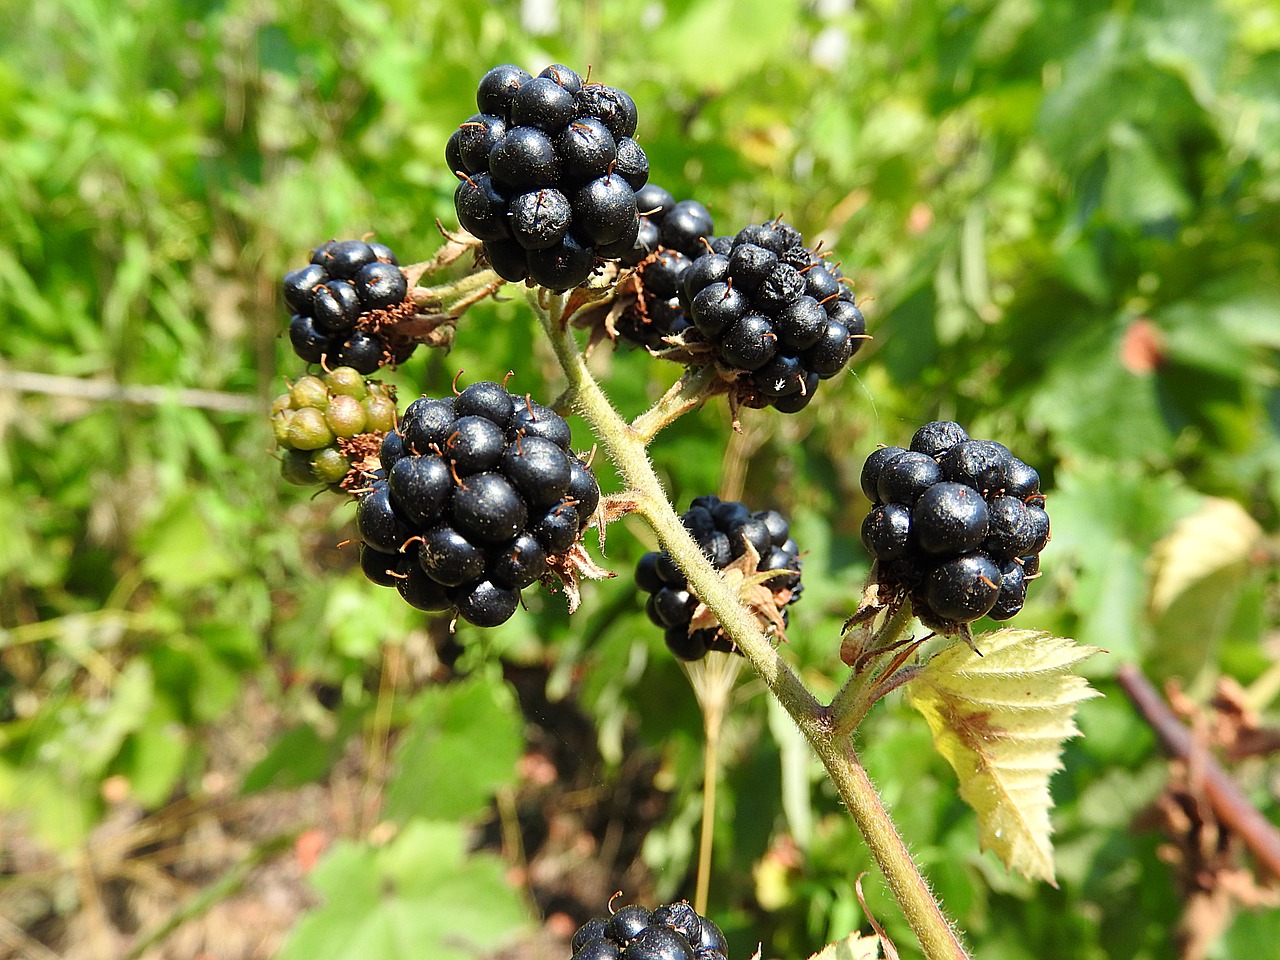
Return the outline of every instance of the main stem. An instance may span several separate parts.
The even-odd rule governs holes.
[[[573,391],[573,401],[636,498],[637,509],[653,527],[663,547],[682,570],[699,599],[714,613],[721,625],[798,726],[827,769],[901,907],[928,960],[968,960],[968,956],[911,857],[853,749],[849,732],[837,731],[838,719],[817,701],[772,646],[754,618],[705,557],[676,514],[645,450],[645,439],[620,417],[586,366],[584,356],[563,321],[564,296],[553,296],[541,303],[533,293],[529,298]]]

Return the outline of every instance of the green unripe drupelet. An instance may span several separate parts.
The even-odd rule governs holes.
[[[320,377],[304,376],[290,386],[289,391],[275,398],[272,404],[272,428],[277,445],[289,453],[282,464],[282,473],[289,482],[300,484],[324,483],[339,489],[355,467],[369,471],[386,434],[396,429],[397,412],[393,396],[389,389],[377,381],[367,380],[352,367],[339,366]]]
[[[329,392],[324,382],[320,378],[312,376],[304,376],[295,382],[290,389],[289,395],[293,409],[309,408],[324,409],[329,403]]]
[[[345,478],[350,469],[350,462],[338,449],[331,447],[326,447],[313,452],[310,458],[310,464],[313,477],[313,482],[317,481],[327,484],[338,484]]]
[[[324,412],[314,407],[304,407],[303,409],[294,411],[288,426],[288,445],[295,450],[315,450],[331,445],[335,438],[326,421]]]
[[[305,486],[314,484],[316,479],[313,473],[310,455],[303,451],[291,450],[286,450],[281,461],[281,473],[286,482],[296,485]]]
[[[365,382],[364,377],[351,367],[335,367],[324,379],[329,393],[335,396],[347,396],[362,401],[369,395],[369,390]]]
[[[325,421],[335,437],[350,438],[365,431],[367,420],[366,410],[359,400],[349,395],[339,394],[330,398],[328,406],[325,411]]]
[[[397,421],[397,411],[394,401],[384,393],[370,394],[363,402],[366,415],[366,431],[385,433],[395,429]]]

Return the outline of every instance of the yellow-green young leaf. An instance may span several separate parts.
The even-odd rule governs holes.
[[[1155,546],[1152,555],[1153,582],[1150,602],[1152,612],[1158,616],[1166,611],[1180,595],[1197,582],[1237,564],[1242,565],[1262,540],[1263,532],[1257,522],[1234,500],[1206,496],[1198,510],[1181,520],[1168,535]]]
[[[863,936],[855,931],[845,938],[831,944],[812,956],[809,960],[880,960],[880,938],[875,935]]]
[[[1077,703],[1099,694],[1069,670],[1098,650],[1066,639],[1026,630],[1003,630],[977,638],[982,657],[958,643],[937,654],[907,686],[908,701],[923,714],[931,729],[935,746],[956,772],[961,796],[978,814],[980,846],[994,851],[1007,866],[1028,877],[1055,883],[1051,839],[1049,778],[1060,766],[1062,741],[1079,733],[1072,719]]]

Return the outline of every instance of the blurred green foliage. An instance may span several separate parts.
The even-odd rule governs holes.
[[[284,344],[277,278],[321,239],[374,232],[409,260],[427,257],[454,216],[442,149],[489,65],[568,63],[633,93],[655,181],[707,204],[723,230],[782,214],[835,252],[858,283],[875,341],[800,417],[748,411],[738,437],[714,403],[663,433],[652,452],[678,506],[709,490],[790,511],[808,557],[787,654],[822,695],[839,682],[838,633],[868,566],[855,535],[866,508],[856,477],[874,443],[903,443],[921,422],[947,417],[1004,442],[1045,476],[1056,535],[1020,625],[1060,632],[1111,651],[1088,665],[1107,698],[1086,704],[1055,788],[1060,888],[1025,885],[977,852],[975,825],[919,719],[891,700],[864,724],[861,749],[914,851],[982,958],[1165,957],[1181,907],[1156,837],[1131,826],[1163,781],[1153,740],[1110,681],[1118,662],[1137,661],[1156,679],[1177,671],[1200,696],[1225,672],[1266,695],[1277,673],[1275,565],[1242,563],[1215,591],[1224,611],[1211,635],[1190,635],[1147,613],[1152,547],[1209,494],[1239,501],[1272,537],[1280,520],[1280,16],[1271,0],[974,0],[967,2],[680,0],[648,4],[362,3],[67,0],[8,8],[0,49],[0,437],[0,808],[19,810],[42,845],[73,852],[104,813],[103,780],[118,775],[145,809],[200,790],[212,740],[252,685],[290,722],[283,739],[246,760],[247,792],[323,778],[353,734],[382,722],[402,731],[384,811],[404,829],[388,848],[344,840],[314,877],[319,893],[358,890],[363,898],[304,920],[288,955],[356,956],[402,935],[445,943],[425,915],[455,908],[437,871],[500,904],[493,929],[517,926],[524,912],[489,860],[461,857],[462,832],[493,790],[514,785],[519,729],[497,660],[550,666],[553,694],[574,694],[597,726],[606,779],[635,744],[659,758],[672,794],[666,816],[644,841],[658,896],[689,895],[699,799],[701,726],[686,683],[632,597],[627,570],[653,538],[630,520],[611,529],[606,562],[624,575],[590,587],[572,622],[560,597],[528,593],[528,610],[493,632],[459,626],[465,686],[422,686],[388,718],[375,714],[381,653],[423,627],[424,617],[362,580],[347,549],[352,510],[279,483],[265,415],[168,403],[143,406],[11,389],[15,371],[220,392],[265,405],[299,367]],[[741,954],[799,957],[864,923],[852,886],[870,857],[808,754],[748,681],[727,731],[711,909]],[[471,310],[450,355],[418,355],[392,377],[404,396],[445,390],[457,369],[554,397],[554,365],[519,298]],[[677,374],[635,350],[599,351],[593,363],[623,413],[638,414]],[[1275,917],[1240,915],[1212,955],[1266,956],[1275,940]],[[914,944],[883,884],[868,882],[869,904],[908,957]],[[1279,812],[1263,765],[1241,771],[1266,814]],[[336,723],[317,704],[317,684],[339,691]],[[521,23],[535,8],[552,10],[554,24]],[[485,744],[483,762],[467,761],[467,740]]]

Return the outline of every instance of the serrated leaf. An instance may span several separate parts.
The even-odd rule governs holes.
[[[1155,545],[1152,554],[1153,583],[1151,590],[1151,610],[1157,615],[1164,613],[1176,599],[1197,582],[1246,560],[1262,539],[1263,531],[1254,519],[1234,500],[1207,496],[1198,510],[1180,521],[1168,536]]]
[[[1069,670],[1098,650],[1069,640],[1027,630],[1002,630],[976,639],[981,656],[959,643],[937,654],[907,686],[908,700],[928,721],[935,746],[956,772],[961,796],[978,814],[980,847],[994,851],[1007,866],[1030,878],[1055,882],[1051,839],[1049,778],[1060,766],[1062,741],[1079,733],[1072,718],[1078,703],[1099,694]]]
[[[808,960],[880,960],[880,938],[875,935],[863,936],[855,931],[845,938],[830,944],[817,953],[812,955]]]

